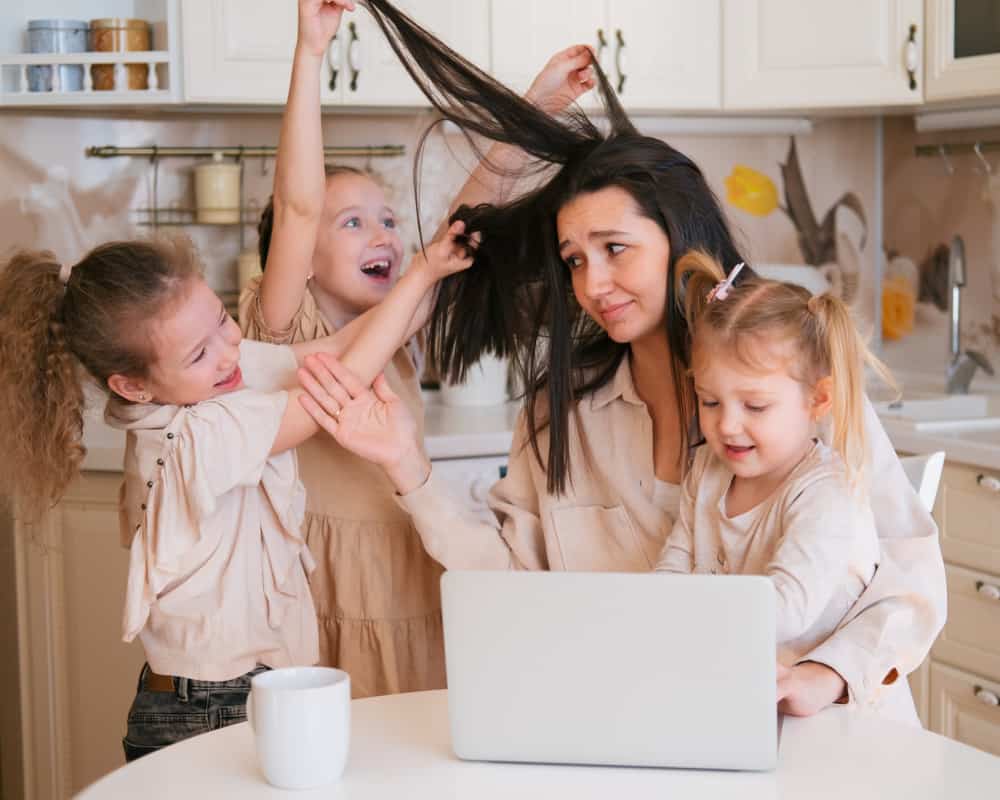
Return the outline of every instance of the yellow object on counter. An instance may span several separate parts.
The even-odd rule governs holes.
[[[775,210],[779,204],[777,188],[771,179],[765,174],[744,165],[735,165],[731,173],[724,181],[726,189],[728,202],[740,209],[756,216],[766,216]]]
[[[887,278],[883,281],[882,298],[882,335],[885,340],[897,340],[912,332],[914,324],[916,297],[910,282],[901,276]]]

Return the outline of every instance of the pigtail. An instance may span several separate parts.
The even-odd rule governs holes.
[[[84,397],[77,361],[69,349],[62,312],[65,287],[60,278],[60,266],[50,252],[21,252],[14,256],[0,274],[0,453],[0,493],[15,501],[18,511],[33,520],[55,503],[78,472],[86,451],[82,444]]]
[[[810,298],[806,307],[816,319],[819,337],[826,352],[833,386],[832,421],[833,428],[832,444],[845,463],[852,486],[860,484],[868,460],[868,448],[864,425],[864,368],[867,363],[892,387],[895,383],[888,369],[869,349],[863,340],[846,305],[832,294],[825,293]]]
[[[675,268],[676,299],[680,310],[683,314],[689,328],[693,330],[696,322],[701,316],[709,301],[709,295],[718,282],[725,278],[725,272],[716,260],[704,252],[693,250],[684,254],[678,261]]]

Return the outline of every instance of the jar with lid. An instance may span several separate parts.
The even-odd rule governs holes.
[[[114,52],[147,51],[151,49],[151,36],[149,23],[141,19],[115,18],[105,18],[90,20],[90,50],[97,52]],[[115,90],[115,64],[96,64],[91,67],[92,82],[94,90]],[[126,64],[127,80],[122,89],[143,90],[148,89],[148,69],[153,68],[145,64]]]
[[[237,163],[225,163],[222,152],[215,152],[210,163],[199,164],[194,168],[195,188],[196,221],[200,223],[215,224],[235,224],[241,221],[241,166]]]
[[[87,52],[88,23],[84,21],[65,19],[34,19],[27,22],[28,53],[68,53]],[[45,65],[31,65],[27,67],[28,89],[32,92],[45,92],[53,90],[53,67]],[[58,65],[60,91],[81,91],[83,87],[83,65]]]

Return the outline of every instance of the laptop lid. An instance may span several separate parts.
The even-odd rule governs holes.
[[[777,747],[775,605],[772,583],[764,577],[561,572],[449,571],[441,577],[450,722],[454,752],[462,759],[558,763],[764,770],[775,767]]]

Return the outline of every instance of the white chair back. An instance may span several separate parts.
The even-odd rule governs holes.
[[[941,450],[930,454],[901,457],[900,461],[908,477],[926,509],[932,511],[937,495],[946,454]]]

